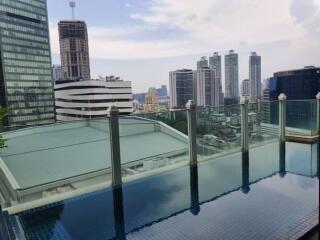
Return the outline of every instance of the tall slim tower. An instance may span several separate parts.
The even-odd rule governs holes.
[[[8,1],[0,1],[0,101],[0,105],[6,108],[8,113],[7,120],[7,124],[12,126],[21,125],[30,125],[45,124],[54,122],[55,117],[54,110],[54,96],[49,39],[48,21],[46,0],[29,1],[13,0]]]
[[[239,102],[239,79],[238,58],[238,54],[235,53],[234,50],[229,50],[229,54],[225,55],[225,96],[226,100],[230,103],[235,104]]]
[[[209,63],[210,69],[212,69],[215,73],[215,83],[216,87],[215,92],[215,101],[216,103],[219,102],[219,105],[223,105],[224,101],[222,91],[222,68],[221,57],[218,52],[214,52],[213,56],[209,57]]]
[[[256,52],[252,52],[249,61],[249,66],[250,94],[250,100],[254,102],[255,102],[259,99],[261,99],[261,56],[258,56]]]
[[[79,21],[74,19],[74,15],[75,2],[70,0],[70,6],[72,9],[72,14],[73,20],[64,21],[60,21],[58,25],[59,29],[60,49],[61,60],[62,74],[64,79],[69,80],[87,80],[91,79],[90,73],[90,69],[89,48],[87,27],[85,21]]]

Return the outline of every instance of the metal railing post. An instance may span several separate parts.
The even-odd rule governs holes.
[[[110,118],[110,136],[111,156],[112,180],[112,185],[115,186],[120,186],[122,183],[121,166],[120,147],[119,126],[119,111],[117,107],[115,106],[111,106],[109,114]]]
[[[285,94],[281,93],[278,98],[279,100],[279,138],[280,142],[285,142],[286,138],[286,102],[287,98]]]
[[[317,105],[317,133],[320,138],[320,92],[316,95]]]
[[[196,165],[197,163],[197,151],[196,132],[196,108],[197,108],[195,103],[191,100],[190,99],[186,105],[187,109],[188,133],[189,143],[189,151],[190,165]]]
[[[246,155],[249,153],[249,134],[248,115],[248,105],[249,101],[246,97],[242,97],[240,101],[241,115],[241,141],[242,153]]]

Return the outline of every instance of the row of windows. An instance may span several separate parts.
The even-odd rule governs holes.
[[[38,74],[49,75],[51,74],[51,70],[45,69],[33,69],[29,68],[15,67],[5,67],[5,72],[8,73],[13,73],[30,74]]]
[[[30,13],[25,11],[19,10],[15,8],[9,7],[4,5],[0,5],[0,11],[7,12],[22,16],[35,19],[46,22],[47,20],[48,19],[44,16],[38,15],[39,14]]]
[[[38,49],[43,49],[47,50],[49,49],[49,45],[48,44],[44,44],[30,41],[26,41],[22,40],[9,38],[3,37],[2,40],[3,43],[11,44],[15,45],[24,46],[29,48],[32,47]]]
[[[24,81],[52,81],[52,77],[51,75],[45,76],[29,75],[24,75],[10,74],[6,74],[5,77],[6,80]]]
[[[33,120],[44,119],[54,118],[54,114],[53,113],[51,114],[46,114],[32,115],[22,116],[10,117],[9,121],[18,122],[33,121]]]
[[[25,82],[8,81],[6,83],[7,88],[8,87],[52,87],[52,82],[35,81]]]
[[[51,88],[43,88],[39,89],[35,88],[34,89],[26,88],[19,88],[13,87],[15,88],[9,88],[8,86],[7,91],[7,93],[10,94],[23,94],[27,95],[38,94],[44,94],[46,93],[51,94],[49,93],[53,94],[53,92]]]
[[[21,115],[38,114],[42,114],[54,112],[54,108],[53,107],[49,107],[31,108],[24,108],[20,109],[15,107],[12,107],[12,109],[8,109],[9,116],[10,115]]]
[[[20,47],[8,45],[4,45],[3,48],[3,50],[11,52],[21,53],[26,54],[32,54],[37,55],[50,56],[50,52],[48,51],[33,49]]]
[[[34,107],[44,107],[53,106],[53,101],[36,101],[38,102],[32,101],[28,101],[27,105],[26,103],[22,101],[17,101],[19,102],[11,102],[8,106],[8,108],[14,109],[17,108]]]
[[[20,101],[26,101],[25,96],[21,95],[8,95],[7,98],[9,102]],[[37,97],[37,102],[49,100],[52,100],[53,102],[53,95],[51,94],[42,94],[38,96]],[[30,102],[32,101],[27,101]]]
[[[36,61],[45,62],[49,62],[50,64],[50,57],[46,57],[38,56],[23,54],[16,53],[4,52],[3,54],[4,58],[9,58],[23,60]]]
[[[40,7],[45,8],[46,6],[43,0],[38,1],[40,0],[17,0],[20,2],[32,5],[38,7]],[[12,0],[7,0],[10,1]]]
[[[34,34],[42,36],[48,36],[48,32],[46,31],[39,30],[22,26],[20,25],[11,24],[3,22],[0,22],[0,27],[4,29],[10,30],[19,31],[29,34]]]
[[[4,65],[10,66],[25,67],[39,68],[46,69],[51,69],[51,67],[50,63],[33,62],[25,61],[19,61],[7,59],[4,60]]]
[[[30,4],[31,1],[25,0],[19,0],[21,1],[19,2],[15,1],[9,0],[1,0],[0,2],[4,3],[5,4],[9,5],[16,8],[24,9],[31,12],[37,12],[45,16],[46,15],[45,6],[46,5],[42,4],[39,6],[35,7],[35,6],[26,5],[29,4]],[[28,4],[20,3],[21,2],[26,2]],[[39,5],[39,2],[35,2],[38,4]],[[40,7],[42,8],[39,8]]]
[[[48,37],[41,37],[33,35],[32,35],[21,33],[14,32],[6,30],[2,30],[2,35],[12,37],[25,39],[35,41],[43,42],[47,43],[49,42]]]

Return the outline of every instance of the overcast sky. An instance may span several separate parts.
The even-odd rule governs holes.
[[[157,87],[163,84],[168,84],[168,72],[180,68],[195,68],[197,60],[202,56],[208,56],[217,51],[223,55],[232,49],[239,53],[240,69],[240,80],[247,78],[249,69],[248,63],[250,51],[257,51],[262,57],[262,79],[272,76],[273,72],[289,69],[302,67],[306,65],[320,65],[320,0],[173,0],[77,0],[76,18],[87,22],[88,27],[92,77],[111,75],[116,75],[132,82],[134,92],[142,92],[153,86]],[[60,63],[57,23],[60,19],[71,19],[71,11],[68,6],[68,0],[48,0],[51,42],[54,63]]]

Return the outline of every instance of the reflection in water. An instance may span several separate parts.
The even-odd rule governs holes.
[[[280,177],[285,177],[286,173],[286,142],[284,142],[280,141],[279,146],[279,173]]]
[[[249,194],[250,188],[249,171],[249,152],[246,152],[242,154],[242,186],[241,188],[243,193],[247,194],[248,192]]]
[[[120,240],[124,240],[126,239],[125,228],[124,214],[123,201],[123,193],[122,186],[118,187],[113,188],[113,194],[114,214],[114,219],[115,229],[116,239]]]
[[[190,212],[195,216],[199,214],[200,210],[199,196],[198,181],[198,166],[196,165],[194,166],[190,166],[190,183],[191,199],[191,203]]]
[[[320,169],[320,141],[318,141],[317,146],[317,176],[319,179]]]

